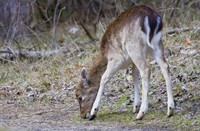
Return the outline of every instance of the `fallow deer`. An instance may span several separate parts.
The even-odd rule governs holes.
[[[94,119],[99,109],[101,99],[105,85],[114,74],[121,69],[127,68],[131,63],[133,66],[133,78],[135,94],[134,96],[133,111],[134,113],[138,113],[135,119],[142,119],[147,111],[148,109],[148,99],[147,97],[149,85],[150,73],[149,68],[147,62],[148,56],[152,56],[156,61],[160,67],[162,72],[165,79],[167,91],[168,103],[168,107],[167,115],[171,117],[174,113],[174,103],[171,86],[171,79],[168,65],[165,59],[164,54],[164,48],[162,42],[162,31],[163,25],[161,16],[155,11],[149,7],[141,5],[141,6],[130,7],[127,11],[124,12],[109,25],[106,31],[103,36],[101,41],[99,54],[93,59],[93,66],[88,70],[84,67],[82,68],[81,75],[81,79],[76,88],[76,97],[79,103],[80,107],[80,114],[82,118],[87,118],[90,120]],[[140,107],[139,86],[139,75],[141,76],[142,84],[142,101]]]

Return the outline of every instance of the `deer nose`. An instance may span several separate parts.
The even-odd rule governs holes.
[[[86,114],[81,114],[81,118],[86,119]]]

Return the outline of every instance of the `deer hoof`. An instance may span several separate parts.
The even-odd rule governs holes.
[[[169,117],[174,115],[174,108],[169,107],[168,109],[167,116]]]
[[[142,113],[140,113],[136,116],[136,120],[142,120],[145,114],[143,111]]]
[[[89,117],[89,121],[93,120],[96,116],[97,115],[90,115]]]

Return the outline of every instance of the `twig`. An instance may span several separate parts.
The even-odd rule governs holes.
[[[43,8],[38,0],[36,0],[36,4],[39,6],[36,6],[38,10],[44,19],[47,19],[43,22],[47,22],[51,25],[52,24],[51,21],[52,18],[48,16],[48,12],[47,14],[48,11],[49,3],[48,1],[48,5],[45,10],[44,7]],[[43,14],[43,12],[44,12],[44,13]]]
[[[53,32],[52,37],[53,35],[53,41],[55,41],[56,35],[56,21],[57,15],[57,11],[59,4],[58,0],[56,3],[56,6],[54,10],[53,24]]]
[[[12,63],[16,63],[14,61],[10,60],[9,60],[5,58],[0,57],[1,60],[4,61],[11,62]]]
[[[7,77],[9,72],[8,68],[7,71],[7,72],[2,74],[2,76],[0,78],[0,83],[4,81]]]
[[[164,34],[173,34],[179,32],[184,32],[196,29],[197,28],[185,27],[187,28],[182,28],[168,29],[167,32],[166,30]]]
[[[33,33],[40,42],[41,43],[43,43],[42,39],[38,36],[36,32],[31,29],[30,27],[25,24],[23,24],[25,27],[26,25],[26,27],[29,31]]]
[[[61,9],[60,10],[58,15],[57,17],[57,13],[58,7],[60,3],[58,2],[57,2],[54,13],[53,24],[53,33],[52,34],[54,43],[56,39],[56,30],[58,22],[60,18],[61,14],[64,9],[67,9],[64,7]],[[50,46],[55,47],[55,44],[51,43],[52,45]]]
[[[80,23],[81,27],[83,28],[86,33],[86,34],[93,42],[95,39],[95,37],[94,39],[90,32],[81,21]]]

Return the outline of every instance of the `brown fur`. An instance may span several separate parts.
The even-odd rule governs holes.
[[[100,47],[102,53],[105,54],[108,49],[109,40],[110,40],[112,34],[116,34],[124,28],[124,26],[125,26],[138,19],[139,17],[140,19],[140,24],[142,31],[146,33],[144,26],[144,20],[145,16],[148,16],[149,20],[150,28],[151,32],[150,33],[150,40],[149,40],[150,42],[153,36],[154,32],[154,31],[156,27],[157,21],[156,23],[155,19],[158,15],[160,17],[159,13],[155,12],[154,10],[149,7],[142,5],[140,6],[133,6],[126,11],[122,13],[119,17],[108,26],[106,31],[103,36]],[[158,32],[163,29],[161,28],[163,27],[162,20],[158,28]]]

